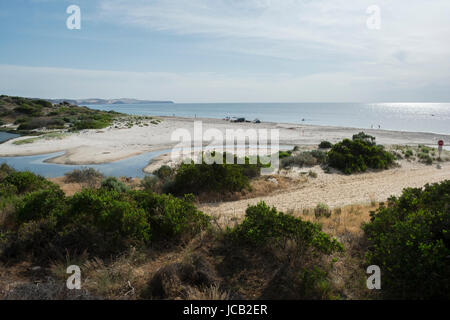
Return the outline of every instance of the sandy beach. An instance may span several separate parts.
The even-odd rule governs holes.
[[[373,201],[379,202],[384,201],[392,195],[400,195],[403,189],[409,187],[422,187],[426,184],[436,183],[450,178],[450,163],[446,162],[431,166],[419,163],[412,163],[402,159],[398,167],[379,172],[368,172],[360,174],[347,175],[337,174],[327,174],[318,166],[311,169],[317,173],[317,178],[311,178],[281,192],[261,197],[230,202],[212,203],[203,204],[200,208],[205,212],[218,218],[227,220],[231,217],[239,219],[243,218],[248,205],[254,205],[261,201],[265,201],[268,205],[273,206],[284,212],[292,211],[300,214],[303,209],[315,207],[319,203],[324,203],[332,208],[345,206],[351,204],[359,204],[364,205],[369,204]],[[299,171],[309,171],[308,167]]]
[[[30,137],[22,137],[8,141],[0,145],[0,157],[37,155],[65,151],[64,155],[48,160],[52,163],[85,165],[111,162],[131,157],[146,152],[158,150],[170,149],[179,142],[170,140],[172,133],[178,129],[185,129],[193,133],[194,121],[202,121],[203,131],[210,129],[217,129],[224,133],[226,129],[279,129],[280,145],[316,145],[322,141],[327,140],[333,143],[346,138],[350,138],[353,134],[363,131],[376,137],[377,143],[385,145],[399,144],[408,145],[415,145],[419,144],[434,145],[440,138],[450,142],[450,135],[414,132],[407,132],[367,129],[303,125],[283,123],[231,123],[225,120],[215,119],[168,117],[160,117],[163,121],[159,124],[149,124],[149,126],[126,128],[121,129],[112,127],[101,130],[85,130],[78,133],[72,133],[60,139],[39,139],[31,143],[18,145],[13,143]]]
[[[161,124],[121,129],[111,127],[103,130],[87,130],[65,136],[61,139],[39,139],[32,143],[18,145],[13,143],[30,137],[23,137],[8,141],[0,145],[0,156],[26,156],[65,151],[63,155],[46,161],[53,163],[87,165],[116,161],[150,151],[169,149],[176,145],[178,141],[172,141],[171,136],[174,131],[181,128],[193,132],[194,121],[202,121],[203,130],[214,128],[223,132],[227,129],[279,129],[280,137],[280,145],[314,147],[323,140],[336,142],[344,138],[350,138],[353,134],[363,131],[376,137],[377,143],[385,145],[399,144],[404,145],[415,145],[419,144],[434,145],[439,138],[450,142],[450,136],[430,133],[392,131],[288,124],[284,123],[231,123],[225,120],[164,117]],[[450,179],[450,163],[446,162],[442,163],[439,169],[436,165],[430,166],[415,162],[399,161],[399,167],[381,172],[371,172],[349,176],[338,174],[326,174],[319,166],[312,168],[319,176],[315,179],[308,179],[308,183],[300,183],[294,187],[262,197],[251,199],[202,205],[202,210],[212,215],[238,216],[242,217],[248,205],[262,200],[283,210],[299,210],[312,207],[322,201],[333,207],[357,203],[366,203],[373,200],[383,201],[392,194],[400,194],[403,188],[423,186],[425,184]],[[148,174],[165,164],[174,164],[168,152],[153,159],[144,170]],[[288,174],[298,177],[300,173],[295,171]]]

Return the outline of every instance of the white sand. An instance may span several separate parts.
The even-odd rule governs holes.
[[[135,126],[129,129],[121,129],[109,128],[102,130],[87,130],[69,135],[63,139],[56,139],[52,140],[40,139],[30,144],[14,145],[14,141],[30,138],[23,137],[0,144],[0,157],[11,156],[24,156],[66,151],[65,155],[49,160],[53,163],[87,165],[116,161],[146,152],[157,150],[169,149],[178,143],[171,140],[172,133],[177,129],[183,128],[193,132],[194,121],[203,121],[203,131],[213,128],[217,129],[224,133],[226,129],[280,129],[280,145],[317,145],[320,141],[325,140],[336,142],[344,138],[350,138],[353,134],[363,131],[374,136],[379,144],[436,144],[440,138],[450,142],[450,135],[443,135],[428,133],[421,133],[349,128],[302,125],[279,123],[263,123],[259,124],[247,123],[231,123],[225,120],[209,119],[197,119],[173,117],[163,117],[163,122],[157,125],[151,124],[147,127],[141,127]]]

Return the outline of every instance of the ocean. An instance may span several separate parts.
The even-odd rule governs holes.
[[[450,134],[450,103],[175,103],[173,104],[139,104],[107,105],[89,105],[90,108],[102,110],[112,110],[123,113],[135,115],[197,117],[213,118],[238,117],[243,117],[249,120],[258,119],[262,121],[293,123],[299,124],[320,125],[359,128],[368,129],[368,128],[404,131]]]

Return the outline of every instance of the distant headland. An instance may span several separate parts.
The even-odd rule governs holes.
[[[141,104],[158,103],[162,103],[173,104],[173,101],[167,101],[145,100],[141,100],[125,98],[117,99],[103,99],[94,98],[90,99],[48,99],[49,102],[56,103],[67,102],[71,104],[78,105],[91,105],[114,104]]]

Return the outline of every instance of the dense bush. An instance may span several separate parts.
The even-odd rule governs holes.
[[[32,130],[45,127],[49,129],[61,128],[65,128],[64,127],[65,122],[64,121],[60,119],[44,118],[34,118],[30,119],[26,119],[19,125],[18,130]]]
[[[107,127],[111,124],[111,120],[100,120],[88,119],[84,119],[86,120],[81,120],[74,123],[73,128],[73,129],[77,130],[94,129],[102,129]]]
[[[19,106],[14,109],[15,112],[21,113],[29,115],[38,115],[41,113],[42,109],[42,108],[40,105],[36,106],[30,105],[26,103]]]
[[[369,145],[373,145],[377,144],[375,142],[376,138],[373,136],[367,134],[363,132],[360,132],[360,133],[353,135],[352,140],[359,140],[363,141],[367,144]]]
[[[151,192],[156,192],[158,189],[160,181],[157,176],[146,176],[141,180],[140,185],[144,190],[153,191]]]
[[[84,168],[80,169],[76,169],[70,172],[65,173],[65,181],[69,183],[86,183],[90,185],[92,185],[100,179],[101,179],[105,176],[100,172],[92,168]]]
[[[164,165],[158,169],[153,172],[154,175],[160,179],[164,181],[167,181],[172,178],[174,174],[174,171],[170,166]]]
[[[318,148],[319,146],[319,149],[328,149],[332,148],[333,144],[331,142],[327,141],[323,141],[319,144]]]
[[[173,181],[169,186],[168,191],[173,194],[180,195],[191,193],[198,195],[207,192],[226,193],[235,192],[239,192],[245,189],[250,188],[249,179],[260,175],[262,164],[251,164],[248,158],[245,159],[245,164],[238,164],[236,156],[233,164],[225,163],[226,155],[223,153],[224,163],[222,164],[214,163],[209,165],[204,158],[201,164],[195,164],[192,162],[188,164],[185,163],[181,164],[177,171]]]
[[[279,159],[287,158],[287,157],[291,156],[292,152],[293,151],[290,150],[286,151],[279,151]]]
[[[34,191],[41,189],[46,189],[44,188],[54,185],[49,181],[44,178],[45,177],[38,176],[30,172],[13,172],[4,178],[1,182],[6,185],[11,185],[17,188],[17,193],[22,194]]]
[[[395,159],[394,155],[384,150],[383,146],[379,146],[375,144],[375,138],[364,134],[365,133],[360,133],[360,134],[353,136],[353,140],[345,139],[342,142],[336,143],[328,153],[328,163],[330,166],[340,170],[347,174],[350,174],[356,172],[363,172],[367,170],[367,168],[378,169],[387,169],[394,163]]]
[[[4,178],[9,175],[16,171],[5,163],[2,163],[0,166],[0,184]]]
[[[173,241],[189,239],[196,234],[208,227],[210,218],[197,209],[193,202],[193,195],[185,195],[183,199],[164,194],[160,195],[143,191],[134,191],[131,194],[140,207],[144,209],[147,215],[148,220],[152,228],[152,239],[156,241],[167,240]]]
[[[33,220],[38,220],[49,217],[54,214],[58,214],[64,210],[65,202],[65,196],[63,191],[55,185],[47,189],[32,192],[25,195],[16,205],[16,218],[20,224],[26,222]]]
[[[67,224],[72,224],[91,225],[98,229],[99,232],[117,241],[121,239],[131,239],[139,241],[146,241],[150,239],[150,225],[146,217],[145,211],[134,201],[130,201],[130,197],[125,194],[113,190],[99,189],[101,190],[84,189],[83,191],[74,195],[69,201],[69,210],[60,220]]]
[[[274,208],[268,207],[263,201],[254,206],[248,207],[244,221],[229,232],[233,240],[250,244],[258,247],[271,245],[282,248],[286,248],[288,242],[293,241],[297,252],[304,253],[310,249],[321,253],[330,254],[336,251],[343,251],[343,246],[337,240],[328,238],[330,237],[322,232],[320,226],[311,222],[303,221],[299,218],[279,212]]]
[[[129,188],[122,182],[117,179],[118,178],[112,177],[106,177],[101,183],[101,188],[104,189],[121,193],[128,191]]]
[[[382,273],[382,287],[385,297],[401,299],[450,299],[450,179],[439,184],[427,185],[423,188],[413,188],[405,189],[400,197],[391,197],[387,207],[383,206],[371,214],[371,222],[362,226],[371,244],[367,255],[367,264],[380,266]]]
[[[130,191],[122,186],[117,179],[108,179],[99,190],[85,189],[71,197],[66,197],[59,187],[29,172],[16,172],[3,164],[0,168],[0,192],[2,202],[7,197],[13,196],[14,203],[11,222],[0,224],[0,258],[5,259],[31,257],[44,263],[67,255],[79,254],[85,251],[91,256],[107,257],[120,252],[130,245],[144,245],[152,242],[169,240],[175,242],[189,239],[209,226],[209,218],[195,208],[192,195],[181,199],[166,195],[160,195],[145,191]]]

